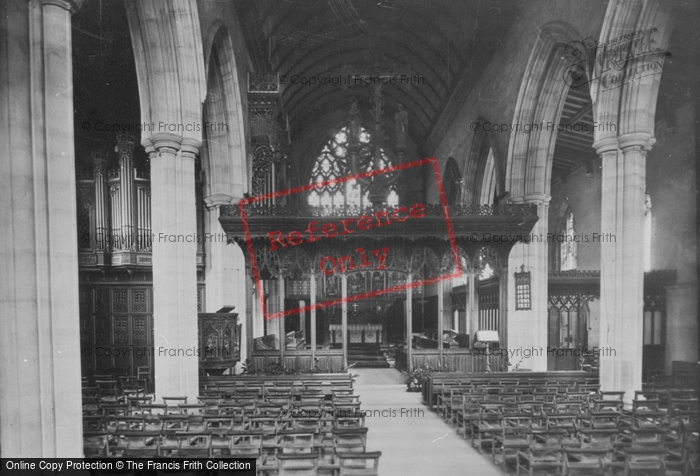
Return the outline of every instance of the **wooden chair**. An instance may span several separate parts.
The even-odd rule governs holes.
[[[207,432],[180,432],[175,433],[175,437],[178,441],[178,447],[175,453],[171,453],[171,457],[207,458],[211,456],[211,434]]]
[[[656,446],[654,447],[631,447],[623,450],[624,458],[624,476],[666,476],[665,456],[668,450],[662,446]]]
[[[278,476],[317,476],[318,468],[318,455],[315,453],[302,453],[298,454],[279,454],[276,456]]]
[[[491,447],[495,444],[495,436],[502,432],[501,419],[502,419],[501,404],[494,404],[486,403],[480,405],[479,419],[475,420],[472,426],[472,446],[476,448],[481,453],[485,445]]]
[[[505,471],[509,460],[517,460],[518,452],[529,447],[531,442],[530,429],[530,418],[526,416],[504,416],[501,420],[501,431],[494,435],[494,441],[491,446],[492,452],[492,461],[501,465]],[[500,462],[497,461],[497,455],[500,455]]]
[[[110,456],[109,442],[110,438],[110,434],[105,431],[83,431],[83,453],[86,458],[93,457],[105,457]]]
[[[601,475],[605,473],[605,460],[609,454],[609,450],[602,448],[587,448],[563,446],[564,458],[563,457],[562,476],[577,475],[588,475],[592,474]]]
[[[337,453],[339,471],[339,476],[378,476],[378,465],[381,452],[378,451],[374,452],[352,453]]]
[[[454,418],[452,423],[457,426],[457,433],[462,435],[466,439],[467,437],[472,438],[473,425],[480,417],[480,403],[473,403],[465,401],[460,409],[454,412]]]
[[[343,452],[347,453],[352,452],[364,452],[366,448],[367,434],[368,428],[364,427],[362,428],[336,428],[332,430],[332,436],[333,446],[335,453]]]
[[[166,406],[164,412],[166,414],[180,414],[181,412],[179,406],[181,404],[187,404],[188,397],[184,396],[163,396],[162,399],[163,404]]]
[[[519,450],[516,456],[516,475],[520,475],[521,469],[527,472],[528,475],[532,476],[535,471],[544,470],[548,475],[550,471],[555,472],[560,471],[563,463],[562,435],[558,432],[536,429],[531,429],[530,434],[530,445],[526,448]]]
[[[239,456],[243,457],[243,455],[256,454],[259,458],[262,454],[262,449],[263,435],[261,431],[231,431],[226,434],[227,439],[225,440],[228,444],[227,448],[223,449],[223,453],[233,456]],[[222,446],[216,445],[212,442],[212,452],[218,452],[222,450]],[[212,436],[213,440],[218,437]],[[218,441],[223,442],[224,440],[221,439]]]
[[[160,432],[156,431],[140,431],[138,432],[127,432],[120,435],[124,442],[124,448],[123,457],[153,458],[158,455],[160,440]]]

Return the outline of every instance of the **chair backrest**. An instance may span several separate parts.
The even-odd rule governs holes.
[[[278,476],[316,476],[318,471],[318,454],[314,453],[303,453],[289,454],[281,453],[277,455],[278,471]]]
[[[160,442],[160,432],[156,431],[142,431],[140,432],[133,432],[125,433],[121,435],[125,442],[125,448],[124,457],[154,457],[158,454]]]
[[[374,452],[350,453],[337,453],[339,464],[339,476],[378,476],[378,465],[381,452],[378,451]]]
[[[337,452],[364,452],[366,447],[366,441],[368,429],[365,427],[361,428],[337,428],[333,429],[332,433],[334,450]]]
[[[651,476],[655,475],[662,476],[666,475],[665,457],[667,450],[662,446],[653,446],[655,447],[635,448],[627,448],[623,450],[625,457],[625,474],[642,474],[645,476]]]
[[[177,456],[182,457],[200,457],[205,458],[210,456],[211,452],[211,434],[206,432],[177,432],[174,437],[178,440]]]
[[[313,431],[303,430],[283,430],[278,432],[278,436],[280,436],[281,449],[282,453],[310,453],[314,450],[315,434]]]
[[[619,433],[617,429],[606,429],[584,428],[579,428],[580,446],[586,448],[603,448],[611,450],[614,448],[618,440]]]
[[[359,428],[364,427],[365,423],[365,418],[363,414],[358,416],[346,417],[338,417],[333,419],[333,424],[335,428]]]
[[[262,431],[232,431],[227,433],[230,454],[239,456],[254,453],[260,455],[262,451],[263,435]]]

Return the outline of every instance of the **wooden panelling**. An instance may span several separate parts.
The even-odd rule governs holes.
[[[310,349],[285,350],[284,365],[285,369],[289,372],[309,372],[313,370],[314,366]],[[342,371],[343,361],[343,354],[342,350],[334,350],[326,349],[316,351],[316,364],[320,372],[336,373]],[[280,351],[271,350],[255,351],[253,353],[251,361],[253,371],[265,370],[271,364],[275,364],[279,363],[280,357]]]

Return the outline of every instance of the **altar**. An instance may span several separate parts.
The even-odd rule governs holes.
[[[348,332],[348,343],[382,343],[382,324],[355,324],[347,326]],[[333,344],[342,344],[342,325],[338,324],[329,324],[330,342]]]

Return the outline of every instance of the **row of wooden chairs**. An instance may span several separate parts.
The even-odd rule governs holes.
[[[565,393],[572,400],[560,399],[543,402],[532,399],[535,395],[523,395],[521,399],[512,399],[508,392],[496,393],[475,392],[459,387],[452,387],[448,398],[444,398],[440,409],[443,417],[479,450],[490,449],[493,459],[503,465],[516,462],[517,471],[541,469],[573,474],[580,470],[605,471],[665,471],[690,474],[697,463],[698,400],[693,398],[672,400],[668,408],[661,408],[659,400],[649,392],[637,392],[631,406],[624,407],[623,392]],[[604,452],[598,447],[592,453],[588,446],[600,439],[615,438],[614,444]],[[646,454],[637,450],[641,445],[651,449]],[[641,436],[648,437],[650,441],[642,442]]]
[[[331,445],[318,445],[316,436],[313,432],[286,431],[277,433],[274,451],[270,452],[262,432],[196,433],[175,433],[166,438],[154,432],[123,433],[117,443],[110,444],[110,436],[104,433],[86,434],[86,456],[107,457],[127,457],[150,458],[161,457],[212,458],[252,458],[256,460],[258,474],[275,473],[279,475],[290,474],[326,474],[374,476],[378,475],[378,462],[381,452],[366,452],[366,427],[364,432],[341,430],[334,431]]]

